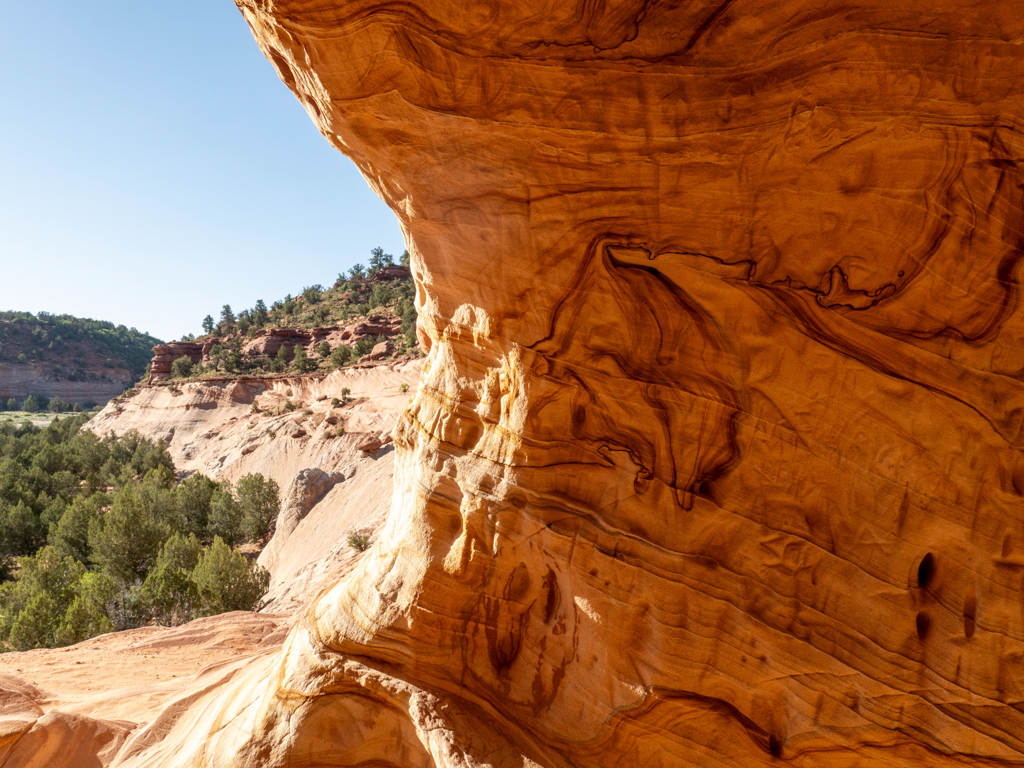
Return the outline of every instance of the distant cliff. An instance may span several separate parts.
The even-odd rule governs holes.
[[[159,339],[133,329],[103,321],[43,313],[1,312],[0,317],[0,400],[23,399],[29,395],[51,398],[56,396],[73,403],[103,402],[119,394],[144,374],[153,346],[160,343]]]
[[[11,398],[21,401],[31,394],[48,398],[59,397],[69,403],[88,404],[101,404],[120,394],[136,380],[130,370],[116,367],[95,372],[95,377],[88,376],[73,381],[54,375],[53,368],[39,363],[20,365],[0,364],[0,400],[6,401]]]

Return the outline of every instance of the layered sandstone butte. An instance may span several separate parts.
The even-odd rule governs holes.
[[[315,347],[326,341],[332,349],[340,345],[352,347],[360,340],[382,337],[389,341],[401,332],[401,318],[379,312],[345,326],[330,326],[309,328],[274,328],[253,330],[252,336],[238,334],[235,339],[245,339],[240,349],[245,358],[252,359],[261,356],[274,357],[284,346],[288,360],[293,360],[295,347],[302,347],[310,357],[320,356]],[[176,341],[154,347],[148,384],[158,383],[171,377],[173,362],[180,357],[187,357],[193,363],[212,364],[211,350],[215,347],[227,341],[216,336],[200,341]],[[391,354],[390,345],[382,341],[384,352],[378,355],[376,351],[358,362],[381,361]],[[405,267],[389,266],[382,273],[386,279],[400,270],[407,272]]]
[[[419,287],[420,330],[430,351],[415,399],[398,424],[394,498],[387,526],[355,570],[313,600],[277,658],[261,657],[217,693],[198,695],[118,754],[120,764],[229,766],[948,766],[1024,764],[1024,318],[1020,306],[1024,187],[1018,165],[1024,143],[1024,14],[1009,0],[822,3],[750,0],[705,3],[389,0],[237,0],[262,49],[330,142],[353,159],[403,222]]]

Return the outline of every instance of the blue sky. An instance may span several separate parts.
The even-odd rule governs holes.
[[[174,2],[34,0],[6,5],[3,12],[4,43],[0,48],[0,308],[73,314],[121,323],[167,340],[200,330],[202,317],[229,302],[236,312],[263,298],[267,303],[315,283],[331,284],[338,273],[367,258],[376,244],[397,256],[405,248],[397,221],[345,157],[329,146],[259,50],[232,0],[181,0]]]

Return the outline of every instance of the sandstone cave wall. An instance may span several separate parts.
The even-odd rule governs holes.
[[[312,600],[278,658],[262,657],[235,680],[185,703],[120,753],[123,765],[652,766],[1020,765],[1024,760],[1024,344],[1020,291],[1024,189],[1019,164],[1024,106],[1024,19],[1016,2],[851,2],[519,2],[236,0],[263,51],[330,143],[349,156],[400,218],[412,256],[422,337],[430,350],[416,396],[396,427],[395,493],[388,522],[357,568]]]
[[[408,238],[430,352],[418,396],[395,432],[399,451],[393,512],[378,556],[316,603],[277,690],[300,685],[310,698],[302,720],[269,705],[258,736],[300,762],[313,742],[286,738],[344,715],[351,658],[448,702],[432,712],[468,764],[483,764],[488,733],[494,753],[547,765],[615,765],[627,753],[660,765],[856,764],[1021,761],[1024,750],[1023,680],[1024,352],[1019,287],[1024,204],[1020,169],[1024,19],[1015,3],[698,3],[410,2],[238,1],[260,45],[327,139],[351,158],[399,216]],[[435,765],[461,763],[420,733]],[[426,715],[403,711],[423,730]]]

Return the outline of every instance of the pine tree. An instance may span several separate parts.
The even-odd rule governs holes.
[[[269,572],[258,565],[249,563],[243,554],[232,552],[228,545],[217,535],[208,549],[203,551],[191,576],[199,590],[203,605],[203,611],[207,616],[235,610],[256,610],[269,585]]]
[[[293,363],[296,369],[301,372],[306,372],[316,365],[310,361],[305,350],[302,346],[297,345],[294,350],[294,358]]]
[[[262,299],[258,299],[252,312],[253,322],[258,328],[264,326],[268,319],[268,311],[266,305]]]
[[[236,322],[235,316],[229,304],[225,304],[222,308],[220,317],[221,317],[219,328],[222,334],[229,332],[232,330]]]
[[[237,500],[243,514],[242,530],[248,539],[255,542],[264,542],[275,528],[280,506],[279,486],[274,480],[265,478],[260,473],[252,473],[241,478],[236,485]]]
[[[369,274],[371,277],[379,273],[387,266],[394,265],[393,256],[384,252],[382,248],[378,246],[371,251]]]

